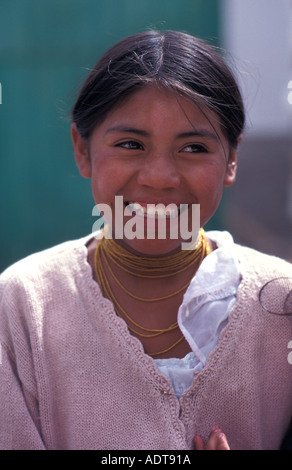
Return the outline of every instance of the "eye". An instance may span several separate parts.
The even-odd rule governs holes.
[[[208,151],[206,147],[200,144],[190,144],[186,146],[182,149],[183,152],[192,153],[207,153]]]
[[[116,147],[120,147],[125,149],[134,150],[138,150],[143,149],[142,145],[138,142],[133,140],[129,140],[127,141],[121,142],[117,144],[116,143]]]

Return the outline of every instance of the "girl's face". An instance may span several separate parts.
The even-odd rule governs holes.
[[[88,143],[81,138],[74,124],[72,126],[72,136],[76,161],[82,176],[91,178],[93,195],[96,204],[107,204],[112,210],[113,234],[115,230],[115,219],[116,213],[115,196],[122,196],[124,208],[130,203],[135,205],[137,217],[147,217],[147,212],[143,212],[147,204],[155,205],[159,204],[179,206],[186,203],[190,219],[192,204],[200,204],[200,225],[204,226],[217,209],[222,195],[223,187],[231,185],[235,181],[236,167],[236,149],[231,149],[221,130],[219,118],[207,109],[203,114],[195,104],[188,99],[174,94],[170,91],[152,86],[148,86],[134,93],[120,105],[110,112],[102,123],[95,128]],[[179,248],[183,240],[180,236],[176,239],[129,239],[124,236],[123,243],[134,250],[147,254],[159,254],[168,253]],[[122,217],[124,224],[135,215]]]

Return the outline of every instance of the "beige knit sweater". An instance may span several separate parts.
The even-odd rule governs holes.
[[[140,341],[131,336],[123,320],[116,316],[110,302],[102,297],[87,261],[85,239],[63,244],[20,261],[2,274],[0,286],[0,340],[1,354],[0,377],[0,449],[136,449],[161,450],[192,449],[194,435],[199,434],[206,438],[212,426],[217,423],[227,435],[231,449],[278,449],[292,416],[292,366],[288,360],[288,344],[292,339],[292,317],[268,313],[259,303],[259,291],[267,281],[282,276],[291,278],[285,282],[292,289],[292,267],[284,261],[235,245],[243,279],[239,287],[237,301],[231,313],[227,327],[221,333],[218,346],[212,351],[204,368],[194,379],[192,385],[179,400],[174,396],[170,382],[157,371],[154,360],[144,353]],[[272,305],[276,299],[278,307],[283,305],[287,295],[270,283],[267,288],[265,302]]]

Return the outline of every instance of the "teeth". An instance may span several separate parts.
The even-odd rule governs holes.
[[[169,204],[166,206],[163,204],[147,204],[147,207],[145,207],[136,202],[131,202],[125,207],[130,213],[126,215],[132,215],[133,211],[139,216],[147,217],[152,218],[175,218],[189,206],[186,204],[180,205],[180,209],[176,204]]]
[[[181,204],[180,207],[179,213],[181,214],[183,212],[188,208],[188,204]]]
[[[132,213],[134,212],[137,214],[135,215],[144,216],[146,210],[144,210],[144,207],[137,203],[130,203],[126,206],[127,212],[128,210]]]

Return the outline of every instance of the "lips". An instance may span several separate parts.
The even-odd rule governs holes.
[[[126,209],[128,213],[125,215],[133,215],[134,212],[138,216],[145,217],[153,219],[166,218],[172,219],[178,217],[182,212],[188,208],[188,204],[182,204],[178,205],[174,203],[165,204],[161,203],[157,203],[131,202],[125,202]]]

